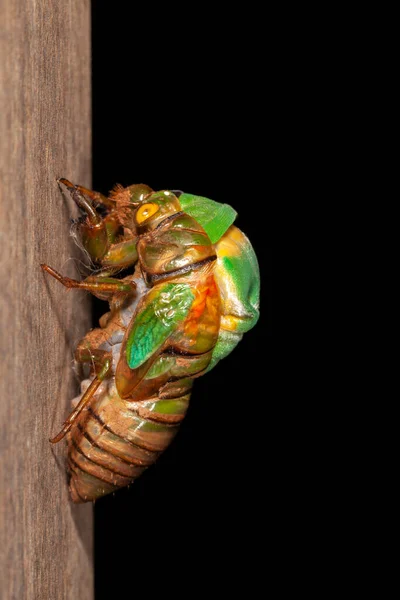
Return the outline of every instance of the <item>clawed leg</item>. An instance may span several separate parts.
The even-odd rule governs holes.
[[[136,286],[133,281],[122,281],[115,278],[109,277],[103,275],[91,276],[80,282],[74,279],[63,276],[55,270],[46,264],[41,264],[42,270],[48,273],[63,285],[68,288],[79,288],[89,291],[101,299],[107,300],[117,292],[121,292],[127,294],[133,293]]]
[[[115,201],[94,190],[90,190],[82,186],[73,184],[65,178],[61,178],[57,180],[62,190],[67,190],[79,207],[83,209],[87,213],[89,207],[89,211],[97,205],[106,207],[110,209],[115,209]]]
[[[111,276],[116,272],[134,265],[138,259],[136,244],[137,240],[131,229],[122,227],[121,214],[126,214],[127,207],[134,209],[145,196],[152,191],[149,187],[142,184],[133,185],[126,188],[119,186],[107,197],[95,191],[89,190],[82,186],[75,185],[66,179],[62,178],[57,181],[62,191],[70,196],[85,216],[78,221],[77,226],[79,237],[92,260],[100,265],[101,271],[98,275],[88,277],[82,282],[60,275],[57,271],[45,264],[41,265],[42,269],[54,277],[67,288],[79,288],[88,290],[101,299],[108,300],[116,293],[129,294],[134,290],[134,283],[119,280]],[[101,216],[97,211],[97,207],[102,207],[105,217]]]
[[[136,240],[132,232],[125,235],[123,231],[123,220],[130,208],[133,210],[146,195],[152,192],[151,188],[142,184],[133,185],[126,188],[118,187],[108,198],[99,193],[74,184],[63,178],[58,180],[61,189],[71,197],[85,216],[77,225],[78,234],[84,247],[90,256],[92,260],[104,266],[112,266],[116,268],[122,268],[132,265],[137,261]],[[102,207],[107,212],[103,218],[97,211],[96,207]]]
[[[81,186],[77,186],[65,179],[59,179],[58,182],[62,191],[70,196],[85,216],[85,219],[78,224],[79,237],[80,237],[83,245],[93,260],[97,262],[104,256],[113,242],[120,227],[118,216],[115,211],[115,203],[98,192],[91,191]],[[110,213],[103,219],[96,209],[96,205],[105,207]]]
[[[84,394],[76,407],[65,421],[61,430],[55,437],[50,439],[49,441],[54,444],[62,440],[71,428],[74,422],[80,413],[93,397],[98,388],[110,372],[112,364],[112,355],[104,351],[98,350],[83,349],[79,348],[76,353],[76,360],[79,362],[91,362],[94,366],[96,371],[96,375]]]

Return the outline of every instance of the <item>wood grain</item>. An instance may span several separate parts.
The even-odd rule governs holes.
[[[77,263],[68,259],[79,254],[69,234],[69,211],[58,189],[56,178],[62,176],[90,187],[91,152],[90,101],[90,4],[88,0],[1,0],[0,67],[0,404],[0,599],[5,600],[88,600],[93,598],[92,529],[92,506],[73,506],[69,500],[64,465],[65,444],[51,447],[48,438],[56,433],[69,410],[71,398],[76,395],[77,382],[72,370],[72,355],[76,343],[89,327],[88,298],[82,291],[68,292],[54,281],[47,281],[38,264],[45,261],[68,276],[79,276]]]

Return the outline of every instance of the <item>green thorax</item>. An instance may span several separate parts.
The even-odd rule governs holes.
[[[229,205],[219,203],[207,198],[185,193],[178,198],[183,211],[193,217],[204,229],[213,244],[218,241],[235,221],[237,214],[235,210]]]

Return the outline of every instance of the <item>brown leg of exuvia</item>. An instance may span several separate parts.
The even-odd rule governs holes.
[[[110,354],[103,351],[86,349],[88,350],[78,350],[76,358],[82,362],[91,362],[95,365],[97,373],[76,407],[65,421],[61,430],[54,438],[50,438],[50,442],[54,444],[62,440],[71,428],[74,422],[80,413],[91,400],[100,385],[109,373],[112,363],[112,358]]]
[[[80,210],[86,217],[77,224],[78,235],[84,247],[94,262],[98,262],[108,250],[119,227],[117,215],[115,214],[116,221],[113,225],[101,217],[97,211],[96,206],[102,205],[108,212],[110,219],[114,212],[115,203],[100,194],[75,185],[65,179],[59,179],[58,182],[62,191],[66,194],[71,197]]]
[[[94,293],[99,292],[108,292],[112,293],[121,292],[132,293],[136,286],[134,282],[125,282],[115,278],[100,276],[92,276],[81,282],[61,275],[57,271],[46,264],[41,264],[42,270],[48,273],[56,279],[63,285],[68,288],[80,288]]]
[[[115,201],[109,198],[98,192],[85,188],[82,186],[73,184],[65,178],[61,178],[57,180],[57,181],[61,189],[66,189],[73,197],[78,206],[80,205],[80,198],[88,199],[91,203],[93,202],[111,209],[115,208]],[[86,212],[87,206],[81,206]]]

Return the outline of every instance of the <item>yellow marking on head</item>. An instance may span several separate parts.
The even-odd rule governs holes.
[[[138,224],[140,224],[155,214],[159,209],[158,205],[153,203],[145,203],[138,208],[136,215],[136,220]]]

